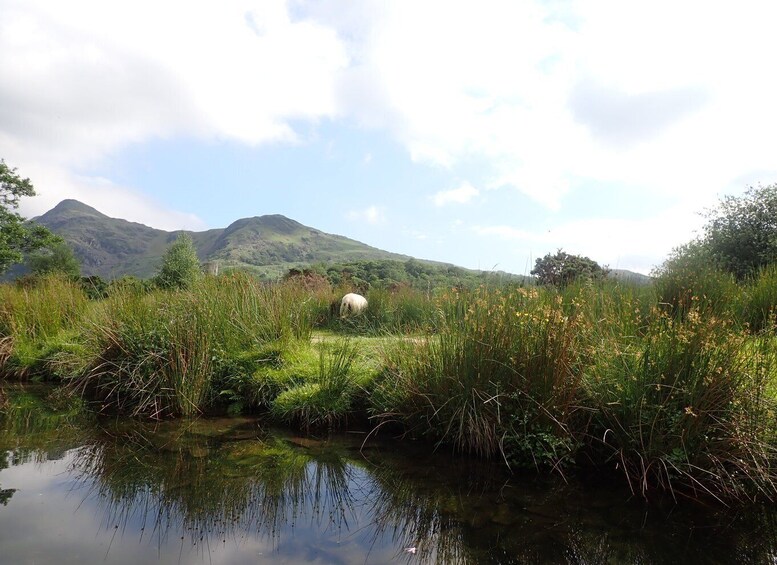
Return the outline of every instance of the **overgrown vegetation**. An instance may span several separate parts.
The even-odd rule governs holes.
[[[367,312],[341,321],[332,307],[345,289],[322,284],[312,288],[297,278],[270,284],[240,273],[198,279],[186,290],[166,290],[134,284],[113,284],[106,289],[107,298],[90,300],[78,282],[56,275],[0,287],[0,369],[6,377],[52,379],[104,411],[157,418],[217,411],[263,411],[280,421],[308,430],[355,426],[406,433],[479,456],[503,458],[511,468],[551,469],[563,473],[592,466],[621,474],[636,493],[648,497],[654,492],[722,499],[777,497],[777,354],[774,319],[773,269],[739,284],[722,273],[671,273],[651,287],[624,286],[613,281],[580,281],[561,288],[505,285],[427,292],[406,287],[370,290]]]
[[[541,258],[536,259],[535,266],[530,273],[537,277],[537,281],[541,284],[563,287],[576,281],[585,280],[597,280],[605,278],[610,270],[606,267],[602,267],[590,258],[567,253],[560,249],[554,254],[548,254]]]

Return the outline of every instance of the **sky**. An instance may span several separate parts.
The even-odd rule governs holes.
[[[703,212],[726,195],[777,182],[777,80],[774,73],[773,25],[777,18],[777,4],[766,1],[710,2],[574,0],[510,1],[341,0],[181,1],[0,0],[0,158],[34,183],[38,195],[23,202],[20,213],[33,218],[67,198],[75,198],[109,215],[168,230],[222,228],[241,218],[279,213],[324,232],[346,236],[385,250],[477,269],[527,273],[536,259],[560,249],[618,268],[648,273],[673,250],[701,232]]]

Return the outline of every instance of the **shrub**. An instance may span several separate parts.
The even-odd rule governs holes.
[[[182,232],[168,249],[163,257],[159,272],[154,279],[157,286],[163,289],[187,289],[193,286],[202,276],[199,260],[193,241],[187,233]]]

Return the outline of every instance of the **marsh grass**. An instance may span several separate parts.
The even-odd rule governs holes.
[[[429,293],[406,286],[399,286],[394,288],[373,288],[366,295],[368,306],[366,310],[358,315],[343,317],[339,316],[339,307],[344,291],[337,289],[326,293],[318,292],[308,299],[315,309],[315,327],[350,336],[368,335],[375,336],[390,334],[403,334],[408,335],[433,331],[437,321],[436,305]]]
[[[472,293],[453,292],[441,297],[438,304],[442,317],[437,333],[427,339],[400,343],[387,354],[385,373],[371,396],[371,409],[380,422],[399,420],[411,429],[445,443],[451,443],[460,450],[485,456],[499,454],[517,465],[556,463],[569,456],[573,446],[574,431],[570,428],[580,391],[578,318],[564,314],[561,297],[532,288],[504,292],[498,289],[482,288]]]
[[[777,494],[774,445],[767,442],[766,437],[774,411],[764,393],[768,380],[775,370],[774,360],[765,341],[737,331],[728,320],[708,315],[692,309],[680,320],[657,310],[643,338],[620,337],[601,350],[599,360],[590,367],[587,383],[596,415],[590,438],[595,449],[601,449],[613,467],[620,469],[633,491],[644,496],[656,491],[700,498],[711,496],[721,499],[752,497],[762,494],[771,499]]]
[[[32,376],[57,377],[57,358],[60,353],[77,348],[78,336],[76,331],[89,305],[88,299],[78,284],[65,277],[51,275],[37,278],[29,285],[0,285],[0,374],[15,378],[27,378]]]
[[[689,312],[694,311],[701,312],[705,315],[731,317],[741,290],[733,275],[719,270],[711,266],[690,265],[666,271],[656,278],[655,285],[659,304],[668,312],[677,317],[682,318]]]
[[[0,285],[0,370],[4,376],[60,378],[103,410],[155,418],[198,414],[215,408],[233,413],[265,409],[278,419],[304,429],[339,427],[371,418],[376,430],[395,429],[480,456],[502,458],[512,467],[551,468],[564,473],[573,463],[618,471],[640,496],[667,490],[677,496],[731,498],[777,497],[777,338],[774,331],[776,270],[765,270],[755,279],[739,285],[726,276],[702,270],[664,273],[654,286],[643,288],[609,282],[571,284],[562,289],[508,286],[426,293],[407,288],[370,291],[367,313],[342,321],[333,311],[340,289],[310,288],[292,281],[271,285],[239,273],[204,278],[186,291],[150,290],[142,285],[112,285],[106,299],[89,301],[76,284],[50,276],[31,286]]]
[[[305,429],[322,428],[332,429],[346,421],[353,408],[353,401],[360,383],[353,369],[358,357],[358,350],[347,340],[331,343],[318,343],[319,354],[317,372],[312,376],[297,375],[298,383],[291,386],[277,396],[272,405],[272,413],[279,419],[299,426]]]
[[[771,265],[761,270],[758,275],[745,282],[740,292],[731,298],[738,307],[738,318],[752,331],[757,333],[766,330],[774,333],[777,326],[777,265]]]
[[[247,276],[237,275],[204,278],[187,291],[161,291],[142,293],[134,290],[118,291],[100,305],[86,330],[91,360],[89,368],[73,380],[74,386],[100,400],[105,408],[158,418],[199,413],[215,402],[227,377],[237,368],[251,374],[261,360],[254,353],[272,343],[281,347],[296,340],[309,339],[310,327],[307,313],[301,303],[299,290],[293,287],[265,285]]]

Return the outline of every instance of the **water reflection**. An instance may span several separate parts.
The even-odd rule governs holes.
[[[372,442],[361,451],[361,437],[349,436],[320,441],[282,433],[270,433],[254,419],[176,421],[153,426],[124,421],[60,421],[55,427],[31,418],[29,427],[5,419],[0,436],[0,540],[0,562],[63,561],[63,555],[78,555],[72,562],[191,562],[452,563],[773,563],[777,562],[777,511],[763,507],[734,512],[684,507],[645,506],[639,501],[625,501],[626,492],[613,489],[564,486],[556,481],[506,476],[498,466],[431,454],[425,446]]]

